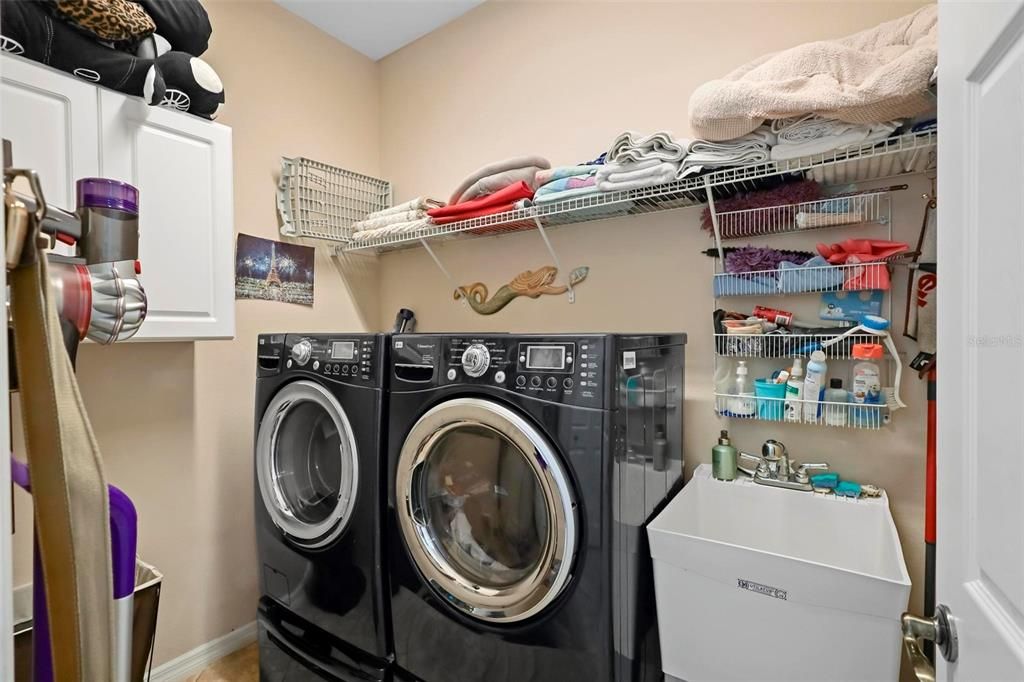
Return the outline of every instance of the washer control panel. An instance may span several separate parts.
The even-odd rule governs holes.
[[[392,360],[394,377],[400,384],[457,385],[486,385],[545,400],[585,406],[602,406],[604,398],[604,337],[521,335],[492,334],[459,336],[397,335],[392,338]]]
[[[357,335],[353,336],[312,334],[308,335],[287,334],[283,342],[284,371],[295,371],[302,370],[341,382],[365,385],[376,385],[380,379],[376,367],[379,337],[371,335]]]

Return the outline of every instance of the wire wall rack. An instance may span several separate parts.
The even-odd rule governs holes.
[[[862,291],[887,290],[892,286],[888,261],[818,266],[806,266],[794,265],[777,269],[737,273],[723,272],[714,274],[714,294],[716,298],[736,296],[771,296],[840,291]]]
[[[813,179],[823,184],[842,184],[867,181],[926,171],[935,168],[937,135],[934,131],[893,137],[875,146],[869,145],[782,162],[773,162],[723,169],[703,175],[629,191],[602,192],[557,202],[543,203],[477,218],[440,225],[431,225],[405,233],[379,234],[365,237],[349,232],[339,250],[347,252],[364,251],[379,252],[418,246],[425,242],[465,237],[476,237],[602,220],[615,217],[663,212],[708,203],[713,207],[714,199],[758,189],[782,176],[790,175]]]
[[[852,347],[857,344],[873,344],[878,342],[878,337],[870,334],[852,334],[842,341],[828,346],[822,345],[844,333],[847,329],[837,328],[837,333],[821,334],[741,334],[715,333],[715,351],[721,357],[744,358],[788,358],[809,356],[814,350],[824,350],[827,360],[852,360]]]
[[[818,426],[866,430],[879,430],[889,422],[889,407],[884,404],[864,404],[836,402],[769,397],[715,393],[715,411],[721,416],[744,420],[780,422]]]
[[[794,232],[799,232],[872,223],[885,224],[889,222],[891,214],[891,198],[888,189],[849,196],[841,196],[800,203],[722,212],[717,214],[721,240],[726,241]]]
[[[303,157],[289,158],[283,157],[277,196],[278,211],[282,222],[280,230],[284,236],[312,238],[347,244],[352,233],[351,224],[363,219],[367,214],[391,207],[391,186],[388,181],[361,174]]]

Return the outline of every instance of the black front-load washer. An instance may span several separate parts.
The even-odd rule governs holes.
[[[599,682],[662,680],[651,564],[643,526],[682,483],[684,335],[459,335],[393,335],[389,399],[387,538],[396,668],[425,682]]]
[[[261,595],[258,612],[261,681],[268,682],[317,679],[364,681],[388,679],[391,651],[381,536],[383,505],[383,425],[387,345],[385,335],[335,334],[267,334],[259,336],[255,415],[255,500]]]

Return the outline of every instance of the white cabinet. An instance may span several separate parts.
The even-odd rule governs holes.
[[[101,89],[99,102],[101,138],[100,175],[131,183],[140,189],[140,260],[142,264],[142,279],[149,303],[149,314],[137,336],[142,339],[229,338],[234,335],[232,146],[230,128],[177,111],[145,105],[142,100]]]
[[[24,168],[33,168],[39,172],[46,201],[73,211],[75,203],[75,182],[77,178],[95,176],[99,171],[99,155],[97,87],[50,69],[9,57],[3,57],[0,66],[0,136],[12,141],[14,166]],[[22,191],[27,191],[27,187],[18,187]]]
[[[186,340],[234,337],[233,253],[234,249],[232,148],[231,128],[177,111],[145,105],[140,99],[103,89],[47,67],[5,55],[0,57],[0,135],[12,141],[15,166],[35,168],[40,173],[48,202],[73,211],[75,203],[75,179],[98,175],[128,182],[140,189],[140,257],[143,283],[149,302],[149,314],[135,340]]]

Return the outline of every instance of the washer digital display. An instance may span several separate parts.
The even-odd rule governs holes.
[[[349,361],[355,358],[355,342],[351,341],[332,341],[331,346],[331,360]]]
[[[565,368],[566,350],[565,346],[528,346],[527,351],[526,368],[540,370],[561,370]]]

